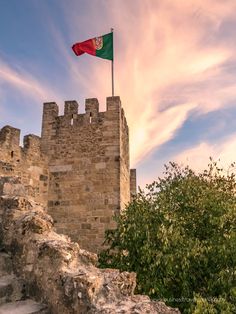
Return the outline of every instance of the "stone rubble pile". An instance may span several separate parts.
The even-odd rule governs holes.
[[[13,268],[11,255],[6,253],[3,250],[0,254],[0,314],[39,314],[37,313],[45,314],[49,314],[48,308],[45,304],[41,304],[31,299],[27,293],[25,288],[26,286],[23,280],[17,277],[13,272]]]
[[[164,303],[152,301],[146,296],[134,295],[136,280],[135,273],[122,272],[112,269],[100,269],[96,267],[97,258],[96,254],[82,250],[77,243],[71,242],[69,237],[55,233],[53,229],[53,221],[41,205],[22,196],[23,189],[16,178],[0,179],[0,190],[3,194],[0,199],[0,233],[1,249],[8,253],[1,253],[0,266],[6,273],[1,272],[1,279],[3,283],[5,274],[11,282],[13,276],[19,283],[23,283],[25,296],[30,297],[40,303],[30,300],[21,301],[26,310],[21,312],[7,311],[8,302],[22,300],[22,291],[17,284],[13,287],[12,299],[1,294],[0,299],[5,304],[0,306],[0,313],[50,313],[54,314],[85,313],[91,314],[95,313],[114,314],[125,313],[141,314],[148,313],[153,314],[157,313],[168,314],[180,313],[179,310],[167,307]],[[6,260],[10,258],[8,254],[12,254],[12,267],[14,274],[8,268],[9,264]],[[29,307],[35,307],[35,311],[29,311]],[[47,304],[47,310],[43,304]],[[15,195],[11,195],[13,190]]]

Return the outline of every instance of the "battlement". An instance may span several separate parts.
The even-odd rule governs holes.
[[[23,143],[23,147],[24,151],[29,152],[35,153],[36,154],[40,154],[41,144],[41,139],[40,137],[33,134],[29,134],[29,135],[24,136]]]
[[[48,103],[44,103],[43,114],[45,116],[44,119],[49,117],[53,118],[57,117],[59,113],[59,109],[57,104],[54,102],[50,102]]]
[[[48,103],[44,103],[43,112],[43,120],[48,119],[55,119],[59,114],[59,110],[58,105],[54,102],[50,102]],[[99,103],[97,98],[89,98],[85,100],[85,114],[94,115],[92,114],[97,115],[99,112]],[[70,116],[70,118],[73,118],[73,115],[76,115],[80,113],[78,111],[79,107],[78,103],[74,100],[68,100],[70,101],[65,101],[64,108],[64,116]],[[118,96],[115,96],[111,97],[107,97],[106,102],[106,111],[115,111],[120,112],[121,110],[121,104],[120,97]]]
[[[121,104],[120,97],[116,96],[117,97],[107,97],[106,102],[106,112],[99,112],[99,103],[97,98],[89,98],[85,100],[85,113],[80,113],[78,104],[75,100],[65,101],[64,108],[64,115],[59,115],[58,105],[54,102],[44,103],[42,125],[42,134],[41,132],[42,143],[41,147],[43,152],[49,151],[55,143],[55,138],[59,136],[60,133],[70,132],[70,138],[74,136],[83,129],[83,132],[90,132],[91,126],[95,131],[95,128],[99,129],[103,125],[115,130],[117,135],[120,128],[128,135],[128,128],[124,112]],[[110,132],[104,130],[104,136]]]
[[[97,252],[103,242],[105,230],[116,226],[112,216],[119,213],[130,200],[131,195],[136,192],[136,174],[134,169],[130,173],[129,160],[129,135],[127,122],[120,98],[121,97],[106,97],[106,111],[99,112],[99,103],[97,98],[89,98],[85,100],[85,112],[79,113],[79,104],[74,100],[65,101],[63,115],[59,115],[59,106],[54,102],[44,103],[43,107],[42,128],[42,133],[41,137],[31,134],[25,136],[23,140],[23,147],[20,146],[20,130],[9,126],[3,127],[0,131],[0,174],[5,175],[13,174],[19,176],[26,187],[27,193],[36,200],[48,205],[48,212],[55,218],[55,226],[58,231],[68,235],[74,240],[80,239],[81,246]]]
[[[1,145],[9,147],[12,147],[19,146],[20,142],[20,130],[16,128],[12,127],[8,125],[6,126],[4,126],[0,131],[0,141]]]
[[[98,113],[99,111],[99,103],[97,99],[98,98],[90,98],[85,100],[85,112],[88,113]]]
[[[41,153],[41,138],[38,136],[31,134],[24,136],[23,143],[23,147],[20,146],[20,129],[15,128],[8,125],[0,129],[0,136],[1,154],[0,154],[2,159],[3,157],[1,156],[5,155],[4,159],[8,159],[7,156],[12,159],[17,155],[18,161],[21,156],[23,152],[27,154],[29,152],[31,152],[35,154],[35,156],[39,156]]]
[[[107,97],[106,102],[106,110],[109,111],[120,111],[121,109],[121,101],[119,96],[114,96],[112,97]]]
[[[45,103],[44,104],[42,124],[41,147],[42,151],[48,155],[58,154],[60,143],[68,143],[73,142],[73,146],[69,155],[72,156],[74,151],[78,152],[82,146],[86,146],[88,151],[94,150],[94,146],[90,144],[91,140],[99,145],[104,141],[103,148],[106,145],[110,145],[114,146],[113,150],[108,150],[107,155],[115,154],[117,156],[123,153],[127,155],[126,160],[128,166],[128,152],[125,152],[125,147],[128,147],[128,127],[123,108],[122,107],[120,97],[116,96],[117,97],[107,97],[106,102],[106,112],[99,112],[99,103],[97,98],[89,98],[85,100],[85,113],[78,113],[79,105],[75,100],[65,101],[64,108],[64,115],[58,115],[58,106],[55,102]],[[120,144],[124,141],[124,145]],[[67,153],[64,150],[63,154]],[[85,140],[87,144],[85,145]]]
[[[4,126],[0,131],[0,175],[4,176],[15,175],[19,177],[21,182],[25,184],[26,188],[26,193],[30,196],[44,204],[46,204],[47,196],[47,172],[48,174],[46,157],[41,152],[41,138],[35,135],[31,134],[25,136],[23,142],[23,147],[20,146],[20,130],[9,126]]]
[[[73,117],[74,114],[78,114],[78,104],[77,102],[73,100],[74,101],[65,101],[64,111],[64,115],[67,116]]]

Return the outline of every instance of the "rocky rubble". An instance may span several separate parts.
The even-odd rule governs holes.
[[[12,256],[3,251],[0,251],[0,314],[49,314],[48,308],[45,304],[39,303],[29,298],[25,288],[26,286],[24,281],[16,276],[13,271]]]
[[[41,205],[22,196],[23,188],[16,179],[0,179],[0,190],[3,194],[0,199],[0,238],[2,247],[13,255],[13,267],[15,274],[26,283],[27,294],[33,297],[38,301],[46,303],[52,314],[86,313],[90,314],[95,313],[113,314],[124,313],[131,313],[135,314],[148,313],[154,314],[158,313],[167,314],[181,313],[176,309],[168,308],[164,303],[152,301],[146,296],[134,295],[136,280],[135,273],[122,272],[112,269],[97,269],[96,264],[96,255],[80,249],[79,244],[71,241],[67,236],[56,234],[53,229],[53,221]],[[15,195],[19,192],[19,196],[11,196],[13,190]]]

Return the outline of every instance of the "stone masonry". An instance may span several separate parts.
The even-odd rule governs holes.
[[[9,126],[5,126],[0,131],[0,175],[4,176],[15,175],[21,178],[21,183],[24,184],[26,190],[25,194],[45,205],[47,204],[48,194],[48,176],[47,157],[41,153],[41,141],[40,137],[31,134],[24,137],[23,143],[23,147],[20,147],[20,130]]]
[[[99,105],[97,99],[87,99],[85,103],[85,113],[78,113],[78,105],[76,101],[65,101],[64,115],[59,116],[57,103],[45,103],[43,111],[42,130],[41,138],[34,135],[28,135],[24,137],[24,147],[19,147],[20,137],[20,130],[6,125],[0,132],[0,175],[17,175],[25,187],[27,194],[37,201],[47,206],[49,214],[53,217],[57,231],[69,235],[74,241],[78,241],[83,248],[97,252],[103,242],[105,230],[115,226],[112,217],[120,212],[136,192],[136,172],[133,168],[130,172],[129,159],[129,140],[128,127],[119,97],[107,97],[106,112],[99,112]]]
[[[96,267],[97,258],[96,254],[88,252],[80,248],[79,244],[72,242],[68,236],[56,234],[53,228],[53,220],[39,203],[25,197],[25,188],[17,177],[0,177],[0,314],[91,314],[180,314],[179,310],[168,307],[163,302],[151,301],[147,296],[135,295],[134,291],[136,283],[136,273],[121,272],[114,269],[100,269]]]

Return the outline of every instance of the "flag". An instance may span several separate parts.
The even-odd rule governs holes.
[[[113,32],[106,34],[99,37],[92,38],[82,42],[74,44],[72,47],[72,49],[77,56],[79,56],[85,53],[87,53],[104,59],[113,60]]]

